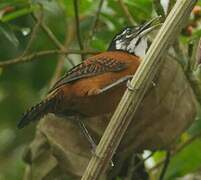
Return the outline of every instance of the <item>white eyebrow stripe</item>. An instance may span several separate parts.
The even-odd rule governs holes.
[[[118,49],[126,50],[126,45],[122,42],[119,40],[117,40],[115,45],[117,50]]]
[[[127,29],[123,31],[122,34],[122,35],[126,33],[127,31]]]

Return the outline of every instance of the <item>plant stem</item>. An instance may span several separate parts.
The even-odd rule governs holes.
[[[82,180],[95,180],[99,179],[101,175],[105,172],[112,157],[116,150],[134,115],[144,96],[146,91],[153,79],[161,63],[163,62],[164,58],[162,58],[168,48],[173,42],[174,39],[178,34],[182,27],[182,23],[188,18],[193,7],[197,1],[195,0],[178,0],[168,16],[156,37],[147,53],[145,59],[141,63],[131,82],[131,86],[134,89],[131,91],[127,89],[117,108],[98,145],[96,151],[96,156],[92,157],[83,175]]]

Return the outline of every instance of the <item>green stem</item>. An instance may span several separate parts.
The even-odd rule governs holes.
[[[36,10],[40,9],[40,6],[38,5],[32,5],[31,7],[27,7],[19,10],[17,10],[11,13],[7,14],[0,19],[1,22],[7,22],[13,20],[17,18],[31,13],[35,11]]]

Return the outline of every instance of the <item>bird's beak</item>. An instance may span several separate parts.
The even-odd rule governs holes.
[[[140,31],[139,36],[142,37],[146,35],[152,31],[156,29],[162,25],[162,23],[160,23],[160,20],[161,16],[159,16],[147,22],[143,25],[142,26],[140,29]]]
[[[133,32],[133,36],[132,38],[140,37],[140,38],[146,35],[152,31],[156,29],[162,25],[162,23],[160,23],[160,20],[161,16],[157,16],[159,17],[154,18],[151,20],[147,22],[140,26],[138,31],[136,33],[136,29],[134,34]]]

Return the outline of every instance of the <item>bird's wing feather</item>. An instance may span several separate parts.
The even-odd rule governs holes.
[[[128,64],[122,61],[117,60],[110,58],[104,57],[100,57],[98,58],[91,58],[87,60],[86,60],[74,67],[64,75],[61,79],[57,81],[53,87],[51,88],[49,92],[51,92],[61,86],[67,83],[70,83],[83,78],[99,75],[108,72],[116,72],[121,71],[127,68],[128,66]]]

